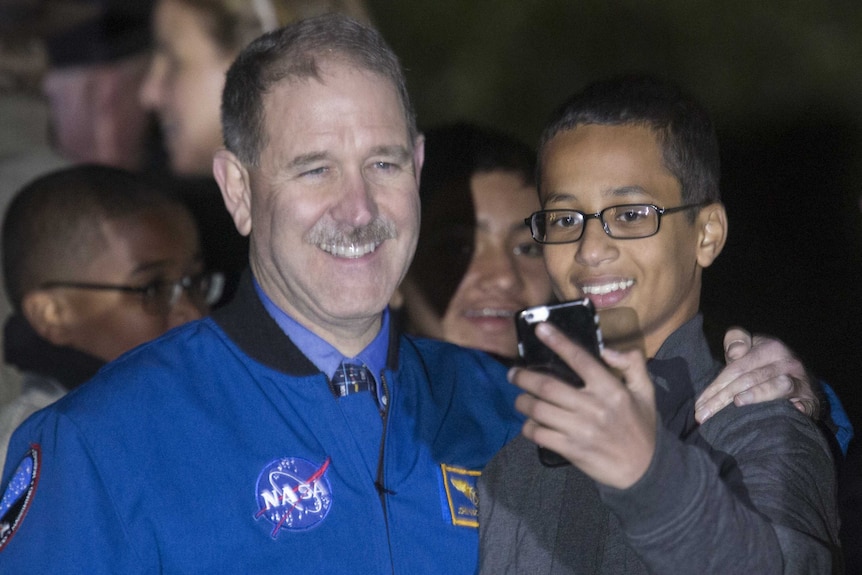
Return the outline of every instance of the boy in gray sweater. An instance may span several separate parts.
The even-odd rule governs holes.
[[[515,405],[527,418],[522,435],[504,448],[487,467],[480,481],[480,549],[482,573],[583,573],[634,574],[821,573],[840,572],[834,473],[829,447],[814,423],[785,400],[740,407],[731,405],[700,425],[694,418],[694,401],[722,367],[711,357],[703,332],[699,304],[702,271],[721,253],[727,234],[727,217],[719,195],[719,153],[713,127],[702,107],[672,85],[647,77],[628,77],[597,83],[567,101],[547,126],[540,142],[539,193],[543,209],[529,218],[534,239],[545,245],[544,258],[559,299],[590,298],[599,310],[629,308],[639,323],[627,336],[642,343],[635,350],[604,349],[601,363],[546,324],[536,331],[586,382],[581,389],[548,375],[515,368],[509,379],[525,391]],[[562,455],[571,465],[554,468],[542,466],[536,453],[537,443]]]

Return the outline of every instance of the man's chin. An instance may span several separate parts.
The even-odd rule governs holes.
[[[334,318],[355,319],[372,318],[380,315],[389,303],[389,299],[382,297],[382,290],[378,287],[372,291],[365,289],[345,289],[330,293],[328,297],[330,314]],[[387,290],[386,294],[391,293]]]

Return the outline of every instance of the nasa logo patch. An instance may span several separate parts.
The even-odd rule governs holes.
[[[326,472],[330,464],[330,458],[326,458],[322,465],[318,466],[305,459],[291,457],[274,460],[265,466],[258,477],[256,487],[256,498],[258,509],[254,516],[256,520],[263,517],[273,524],[272,537],[276,538],[281,529],[296,531],[306,530],[316,526],[325,519],[332,505],[332,497],[330,483],[326,476]]]
[[[38,445],[33,445],[15,470],[0,500],[0,552],[6,546],[19,527],[31,504],[39,480],[41,451]]]
[[[478,496],[477,483],[481,473],[480,471],[465,469],[441,464],[446,500],[453,525],[472,527],[478,527]]]

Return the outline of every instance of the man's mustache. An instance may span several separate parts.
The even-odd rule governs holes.
[[[397,235],[395,224],[390,220],[378,216],[369,224],[359,227],[346,227],[330,222],[318,222],[307,234],[306,241],[313,245],[336,245],[345,246],[352,245],[379,244],[388,239],[395,239]]]

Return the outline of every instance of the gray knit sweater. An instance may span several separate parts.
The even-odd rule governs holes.
[[[739,408],[730,405],[700,427],[693,419],[694,400],[721,368],[712,358],[702,331],[702,319],[699,315],[670,336],[648,367],[656,386],[657,404],[661,419],[653,461],[644,476],[632,487],[622,491],[597,484],[573,466],[551,469],[540,465],[534,444],[519,435],[488,464],[480,480],[480,573],[579,574],[767,574],[776,573],[825,574],[840,572],[833,464],[828,446],[816,425],[784,400]]]

